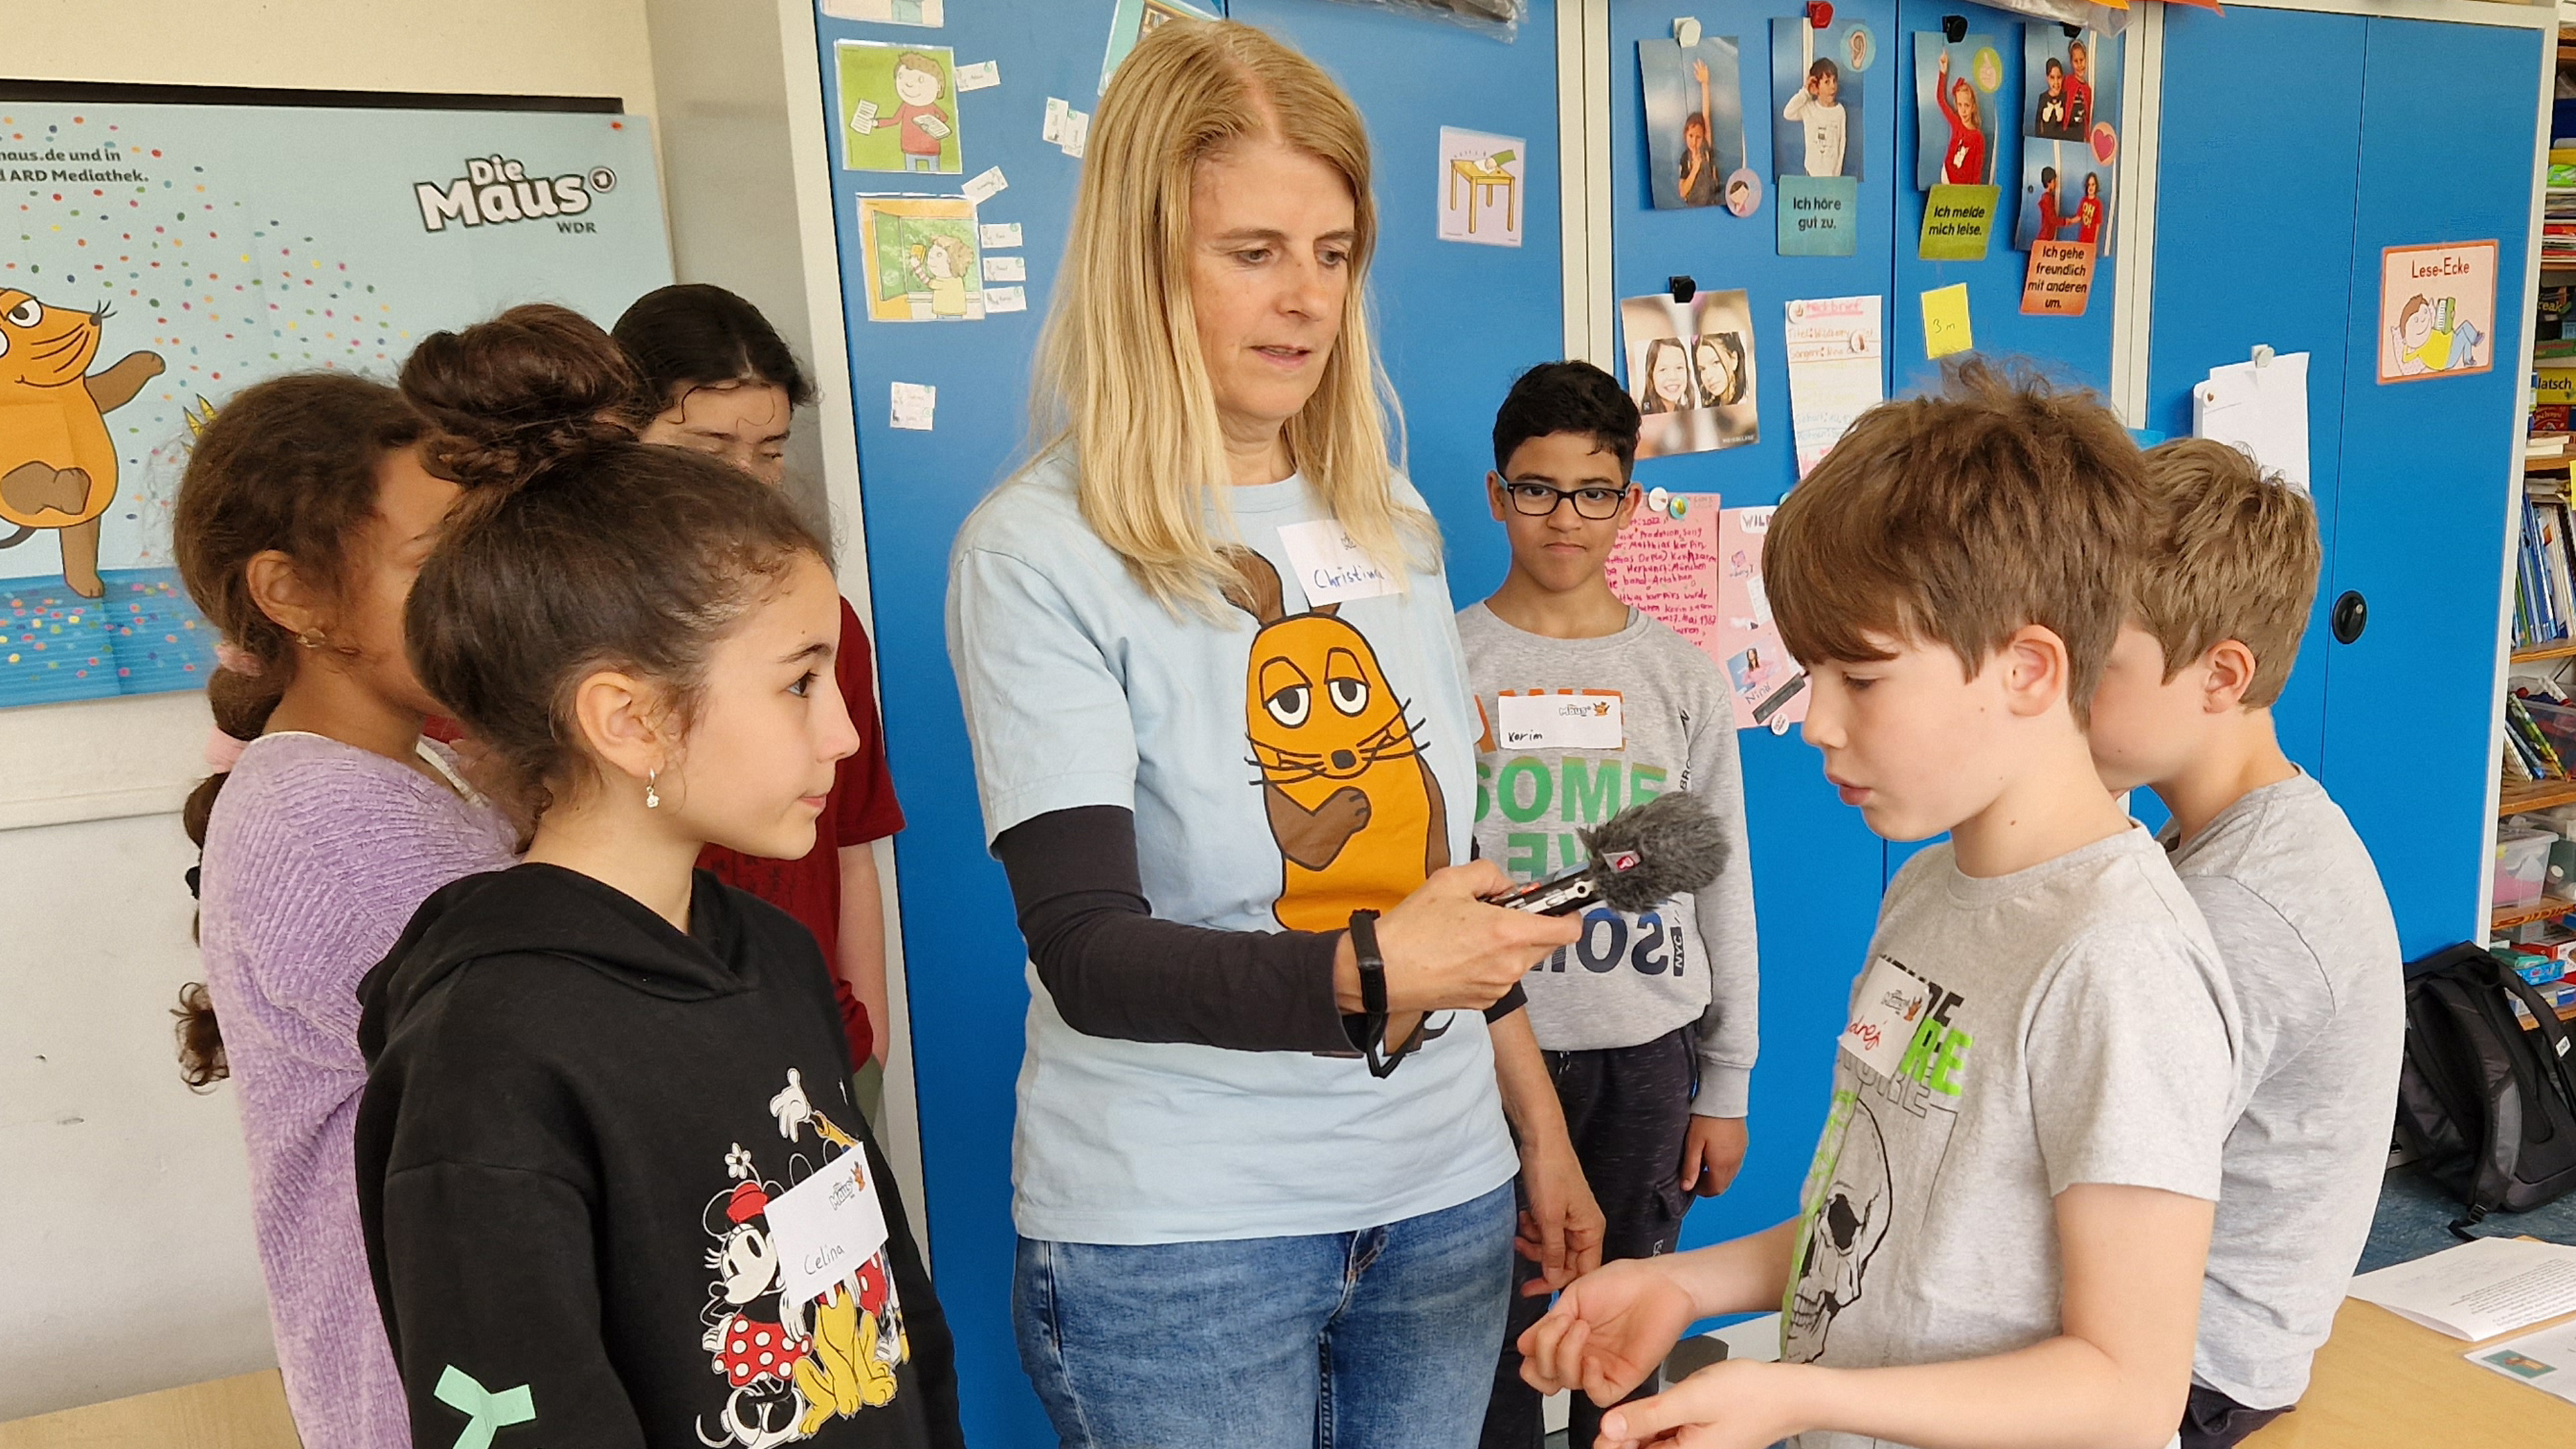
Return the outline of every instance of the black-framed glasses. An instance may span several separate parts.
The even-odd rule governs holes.
[[[1615,517],[1628,491],[1626,487],[1615,488],[1591,486],[1574,489],[1561,489],[1539,482],[1502,480],[1495,474],[1514,511],[1524,516],[1549,517],[1566,501],[1571,500],[1578,517],[1601,522]]]

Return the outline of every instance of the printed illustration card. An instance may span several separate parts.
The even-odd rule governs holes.
[[[2380,306],[2378,382],[2391,383],[2489,371],[2492,367],[2498,243],[2490,241],[2385,248]]]
[[[983,320],[986,304],[974,203],[961,197],[859,197],[858,204],[867,279],[867,305],[869,320],[898,322]]]
[[[953,174],[961,172],[962,147],[958,129],[954,60],[949,47],[846,40],[835,43],[843,169],[859,171]]]
[[[1528,147],[1524,139],[1443,126],[1439,131],[1437,181],[1439,188],[1437,235],[1441,240],[1511,247],[1522,245],[1523,178]]]

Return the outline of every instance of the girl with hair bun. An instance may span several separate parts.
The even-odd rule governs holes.
[[[402,389],[436,428],[430,460],[468,492],[414,588],[407,616],[414,665],[470,733],[494,782],[534,824],[525,864],[460,880],[430,898],[359,990],[370,1075],[357,1126],[357,1178],[368,1254],[419,1443],[762,1449],[794,1442],[910,1448],[961,1444],[950,1339],[877,1144],[851,1098],[849,1055],[816,941],[785,914],[693,867],[708,844],[783,860],[810,852],[837,763],[859,744],[830,674],[839,639],[838,598],[824,548],[783,494],[708,456],[634,441],[638,378],[606,333],[562,308],[528,306],[424,342],[402,369]]]
[[[905,823],[886,762],[869,636],[845,600],[834,673],[862,744],[840,764],[813,851],[796,860],[772,860],[711,846],[699,862],[721,879],[789,912],[814,934],[833,970],[834,988],[854,1062],[865,1065],[887,1041],[888,1002],[883,899],[873,842],[901,831]],[[783,449],[794,409],[813,401],[813,388],[784,341],[750,302],[718,286],[692,283],[661,288],[637,300],[619,319],[611,334],[640,374],[649,414],[640,430],[642,440],[706,452],[775,487],[785,480]]]
[[[364,1081],[355,984],[392,944],[423,897],[460,876],[509,864],[515,835],[506,818],[465,784],[455,757],[420,734],[436,704],[406,659],[403,608],[413,577],[458,489],[423,469],[420,419],[391,387],[346,375],[311,372],[262,381],[227,401],[195,444],[177,496],[173,543],[189,594],[226,641],[208,691],[219,729],[208,756],[218,769],[187,801],[183,822],[203,853],[195,872],[207,983],[186,988],[179,1011],[183,1077],[201,1088],[229,1075],[236,1085],[252,1183],[254,1222],[285,1390],[302,1442],[311,1449],[365,1449],[406,1440],[408,1416],[365,1265],[353,1170],[352,1130]]]

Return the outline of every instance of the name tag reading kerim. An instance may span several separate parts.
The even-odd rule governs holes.
[[[1497,725],[1500,747],[1507,749],[1559,749],[1616,751],[1624,748],[1623,698],[1615,691],[1499,696]]]
[[[799,1304],[823,1298],[834,1286],[851,1278],[886,1242],[890,1233],[874,1186],[868,1179],[866,1155],[853,1147],[788,1192],[770,1200],[765,1213],[779,1257],[782,1287],[787,1303]]]
[[[1329,519],[1281,526],[1277,531],[1310,607],[1398,593],[1398,587],[1350,537],[1337,521]]]

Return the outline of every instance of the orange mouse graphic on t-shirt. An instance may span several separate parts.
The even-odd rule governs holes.
[[[1285,928],[1320,932],[1342,929],[1355,909],[1388,910],[1449,861],[1444,799],[1418,738],[1367,639],[1329,604],[1295,616],[1285,616],[1281,581],[1273,565],[1252,549],[1225,550],[1239,577],[1227,597],[1262,625],[1251,645],[1247,676],[1247,735],[1272,834],[1283,858],[1283,884],[1273,914]]]
[[[97,571],[101,518],[117,491],[119,459],[102,414],[125,404],[165,367],[158,354],[137,351],[94,376],[85,373],[98,351],[106,310],[88,313],[48,306],[20,289],[0,287],[0,523],[14,526],[0,541],[0,549],[23,543],[41,528],[58,531],[65,582],[82,597],[100,598],[104,587]]]

